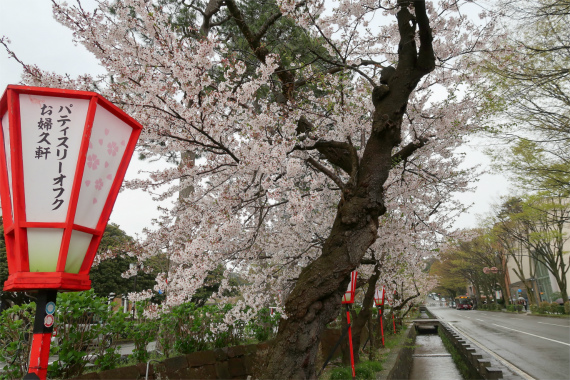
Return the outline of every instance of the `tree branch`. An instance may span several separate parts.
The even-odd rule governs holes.
[[[417,139],[418,140],[408,144],[399,151],[392,155],[392,162],[399,162],[405,160],[411,156],[414,152],[425,145],[429,140],[427,137],[422,137]]]
[[[342,181],[337,175],[321,164],[311,157],[307,159],[307,162],[312,165],[312,166],[326,175],[337,184],[341,190],[344,190],[345,185]]]

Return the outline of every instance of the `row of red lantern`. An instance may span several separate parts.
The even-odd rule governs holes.
[[[357,275],[357,271],[353,271],[351,274],[351,279],[348,285],[348,287],[342,299],[342,304],[353,304],[355,300],[355,296]],[[374,298],[375,305],[378,307],[384,305],[385,299],[385,291],[384,287],[380,288],[376,288]]]

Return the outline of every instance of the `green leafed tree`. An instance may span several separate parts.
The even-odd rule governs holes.
[[[135,291],[135,277],[125,278],[121,275],[128,270],[130,264],[136,263],[136,258],[128,255],[127,250],[128,244],[134,240],[129,236],[115,224],[109,223],[106,228],[99,247],[99,254],[111,252],[113,257],[102,261],[91,269],[90,276],[92,282],[92,286],[97,296],[105,297],[112,293],[119,295]],[[140,291],[153,288],[156,274],[139,271],[136,280],[136,291]],[[148,268],[148,272],[153,268]]]
[[[499,137],[507,146],[507,155],[503,144],[491,152],[499,169],[510,174],[518,184],[529,190],[547,190],[555,188],[568,195],[570,191],[570,118],[570,36],[567,31],[570,20],[570,0],[503,0],[499,2],[500,11],[505,13],[509,21],[505,28],[509,33],[502,54],[492,53],[487,56],[484,96],[488,101],[485,110],[493,114],[492,130],[495,137]]]
[[[568,299],[568,282],[567,277],[570,267],[565,259],[568,254],[565,247],[570,239],[567,228],[570,223],[570,204],[567,196],[540,193],[538,194],[524,197],[519,203],[517,208],[513,208],[512,212],[500,214],[498,218],[498,223],[501,227],[503,233],[523,246],[532,259],[544,265],[554,278],[561,292],[563,299]]]

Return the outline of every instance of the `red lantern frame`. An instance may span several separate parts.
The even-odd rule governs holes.
[[[385,290],[383,286],[382,289],[376,288],[374,298],[374,300],[376,307],[379,307],[383,305],[385,300]]]
[[[143,126],[100,95],[93,92],[9,85],[0,100],[0,192],[3,215],[8,262],[9,276],[4,286],[5,291],[18,291],[40,289],[49,289],[77,291],[90,289],[91,285],[89,274],[92,264],[140,134]],[[80,143],[78,159],[71,188],[68,208],[64,222],[31,222],[26,219],[26,197],[24,191],[24,167],[22,153],[22,118],[20,106],[20,95],[24,95],[87,100],[88,104],[87,112]],[[94,229],[75,223],[78,203],[88,150],[96,114],[99,109],[104,109],[115,118],[132,129],[106,199]],[[40,229],[45,228],[62,229],[63,233],[55,272],[30,272],[30,265],[27,233],[29,228]],[[83,232],[92,236],[78,273],[69,273],[65,271],[70,245],[72,231]],[[10,159],[7,163],[4,129],[1,121],[8,112]],[[9,178],[8,164],[10,167],[11,178]]]
[[[357,271],[352,271],[351,274],[351,279],[348,286],[347,290],[343,296],[342,300],[342,304],[353,304],[355,299],[355,293],[357,277]]]

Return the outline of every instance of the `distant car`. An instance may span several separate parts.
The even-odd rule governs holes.
[[[443,297],[441,297],[441,301],[444,302],[445,302],[445,298]]]
[[[439,301],[439,297],[435,296],[434,299],[435,301]]]

